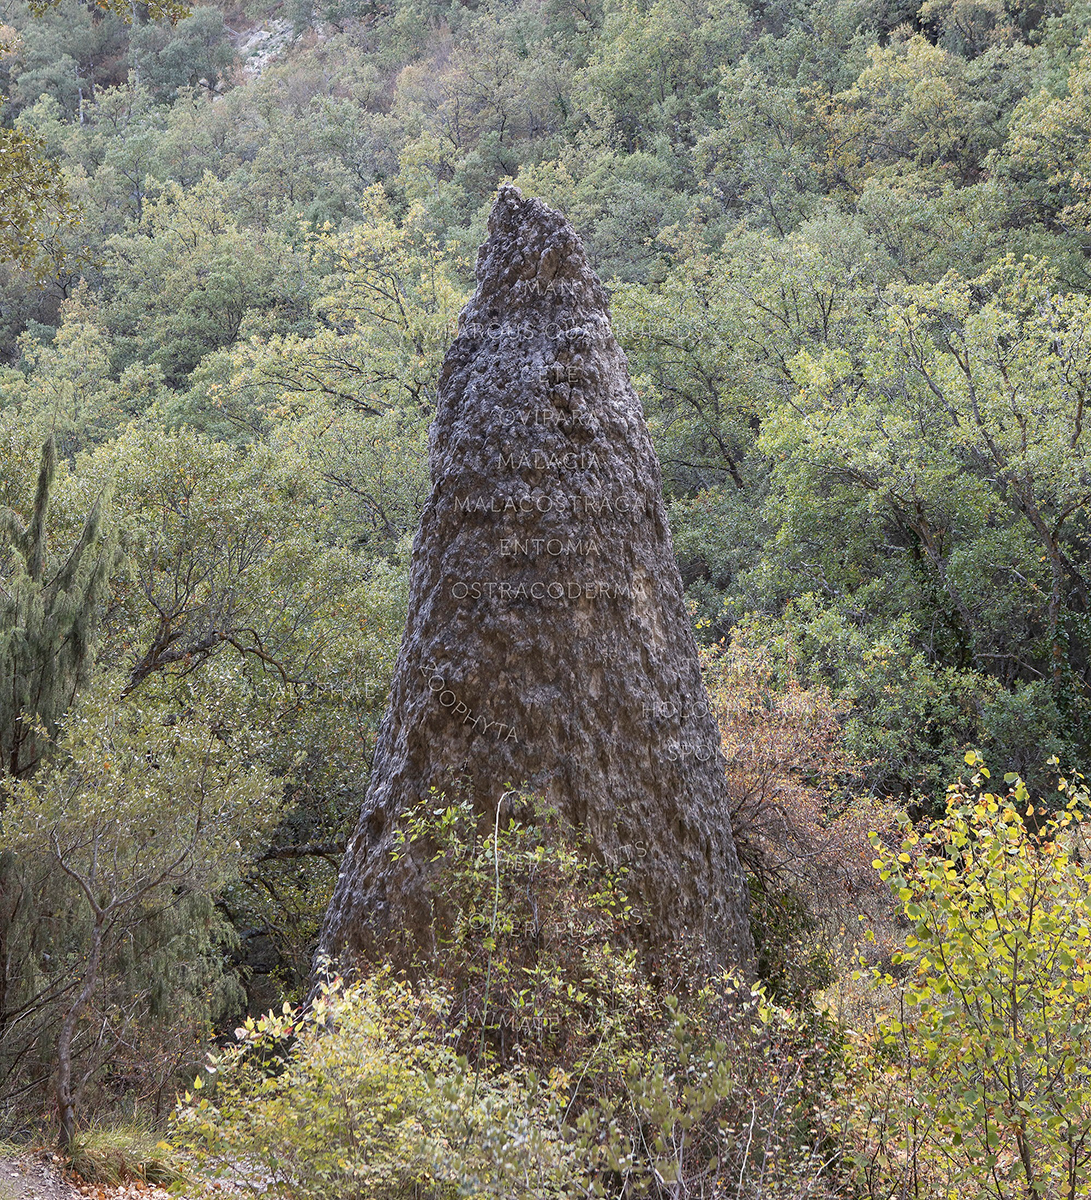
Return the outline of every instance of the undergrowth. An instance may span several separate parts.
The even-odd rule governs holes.
[[[180,1101],[174,1135],[206,1173],[234,1172],[247,1194],[419,1200],[448,1197],[733,1196],[739,1198],[838,1194],[827,1123],[840,1042],[831,1027],[805,1003],[794,1010],[772,1000],[763,987],[725,974],[696,991],[672,997],[654,989],[642,975],[625,929],[635,916],[624,890],[624,870],[609,870],[586,855],[552,814],[527,806],[521,819],[480,827],[468,803],[446,804],[433,797],[430,806],[405,814],[404,837],[432,839],[436,867],[435,950],[411,984],[382,969],[351,983],[333,976],[308,1007],[249,1021]]]
[[[897,904],[903,949],[856,973],[862,999],[851,1025],[828,1018],[807,992],[826,978],[799,935],[800,961],[780,977],[781,1000],[764,986],[725,974],[676,997],[650,986],[622,935],[634,913],[624,893],[624,872],[603,873],[551,819],[478,828],[468,805],[441,805],[407,816],[406,837],[432,836],[437,867],[436,952],[411,983],[382,968],[350,983],[334,975],[309,1006],[248,1022],[178,1104],[174,1137],[205,1175],[236,1171],[242,1194],[356,1200],[450,1200],[466,1197],[646,1200],[901,1197],[996,1200],[1091,1196],[1091,1084],[1085,1051],[1091,1024],[1091,889],[1085,815],[1091,806],[1082,779],[1061,779],[1062,808],[1033,799],[1015,774],[1004,792],[986,791],[987,769],[971,751],[972,779],[952,785],[944,819],[905,827],[901,844],[873,834],[874,864]]]

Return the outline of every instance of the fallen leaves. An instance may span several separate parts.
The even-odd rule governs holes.
[[[89,1200],[171,1200],[169,1193],[161,1188],[138,1180],[117,1185],[83,1184],[77,1186],[77,1190]]]

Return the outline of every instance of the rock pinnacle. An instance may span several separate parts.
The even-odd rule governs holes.
[[[348,846],[321,939],[322,952],[343,961],[391,955],[396,961],[426,940],[431,870],[426,854],[391,857],[399,815],[430,793],[460,790],[488,820],[511,787],[540,796],[578,829],[583,843],[608,863],[628,866],[624,887],[641,917],[640,944],[649,955],[693,938],[703,947],[704,968],[749,963],[753,954],[743,880],[732,837],[718,727],[708,705],[666,518],[659,465],[622,351],[610,330],[607,297],[566,218],[508,185],[500,188],[476,262],[476,287],[442,367],[437,411],[430,433],[431,491],[413,547],[408,620],[359,824]]]

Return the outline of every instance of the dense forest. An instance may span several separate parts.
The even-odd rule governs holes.
[[[1091,1196],[1088,879],[1080,820],[1091,747],[1091,416],[1091,3],[1075,0],[305,0],[188,8],[4,1],[0,41],[0,1137],[57,1136],[121,1118],[170,1135],[192,1163],[246,1162],[253,1189],[293,1196]],[[763,981],[720,981],[697,993],[644,977],[625,945],[624,873],[583,861],[558,831],[477,829],[464,807],[440,804],[430,822],[455,912],[443,961],[411,983],[380,972],[303,1008],[318,930],[361,799],[405,619],[410,542],[429,489],[427,443],[439,368],[467,298],[490,204],[505,179],[568,215],[611,295],[612,315],[662,463],[674,544],[722,733]],[[210,1048],[220,1057],[202,1098],[189,1088]]]

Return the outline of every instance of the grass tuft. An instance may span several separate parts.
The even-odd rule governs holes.
[[[136,1180],[164,1187],[183,1181],[184,1175],[170,1162],[171,1148],[151,1129],[139,1125],[123,1124],[104,1127],[93,1127],[82,1132],[77,1138],[70,1157],[70,1168],[86,1183],[108,1186],[115,1186]]]

